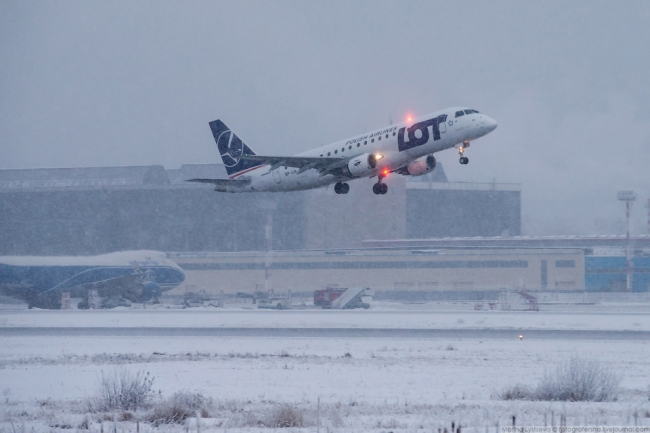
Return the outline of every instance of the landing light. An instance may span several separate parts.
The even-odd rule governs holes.
[[[379,160],[379,159],[383,158],[383,155],[379,154],[375,154],[375,160]]]

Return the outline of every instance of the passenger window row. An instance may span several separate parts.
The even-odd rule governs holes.
[[[352,145],[348,145],[348,150],[352,150]],[[367,146],[368,142],[366,139],[363,144]],[[372,138],[370,143],[374,143],[375,140],[376,139]],[[358,142],[356,147],[360,147],[361,144],[362,143]],[[326,156],[331,156],[332,152],[328,152]],[[381,136],[377,136],[377,140],[381,140]],[[342,154],[345,150],[344,146],[341,150]],[[386,134],[385,137],[387,139],[389,138],[389,134]],[[336,150],[332,153],[337,154],[338,154],[338,150]],[[396,132],[393,132],[392,135],[396,137]],[[324,154],[321,154],[320,157],[324,157]]]

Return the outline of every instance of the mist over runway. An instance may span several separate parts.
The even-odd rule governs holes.
[[[527,330],[523,333],[512,329],[378,329],[367,328],[363,329],[337,328],[218,328],[204,327],[200,328],[142,327],[53,327],[49,328],[19,327],[0,328],[0,336],[7,337],[55,336],[60,337],[87,337],[92,336],[115,337],[238,337],[301,338],[383,338],[416,339],[517,339],[521,335],[527,339],[558,340],[627,340],[650,341],[650,331],[577,330]]]
[[[470,304],[444,305],[429,304],[417,305],[377,303],[369,310],[265,310],[232,308],[85,310],[17,310],[0,312],[0,337],[37,336],[84,337],[92,336],[121,337],[210,337],[329,338],[470,339],[519,339],[520,335],[527,339],[554,340],[639,340],[650,341],[650,315],[638,309],[643,305],[609,309],[593,306],[574,307],[575,311],[567,312],[556,306],[554,311],[469,311]]]

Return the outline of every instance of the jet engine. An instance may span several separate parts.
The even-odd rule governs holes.
[[[418,176],[424,175],[434,170],[436,165],[436,158],[432,155],[427,155],[420,158],[397,170],[398,173],[403,175]]]
[[[347,166],[350,175],[354,177],[364,177],[373,174],[374,170],[377,165],[377,157],[373,154],[364,154],[350,160]]]

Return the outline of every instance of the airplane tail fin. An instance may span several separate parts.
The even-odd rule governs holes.
[[[258,162],[241,159],[241,155],[256,155],[251,149],[220,120],[216,120],[209,123],[213,135],[227,172],[228,176],[233,177],[260,165]]]

